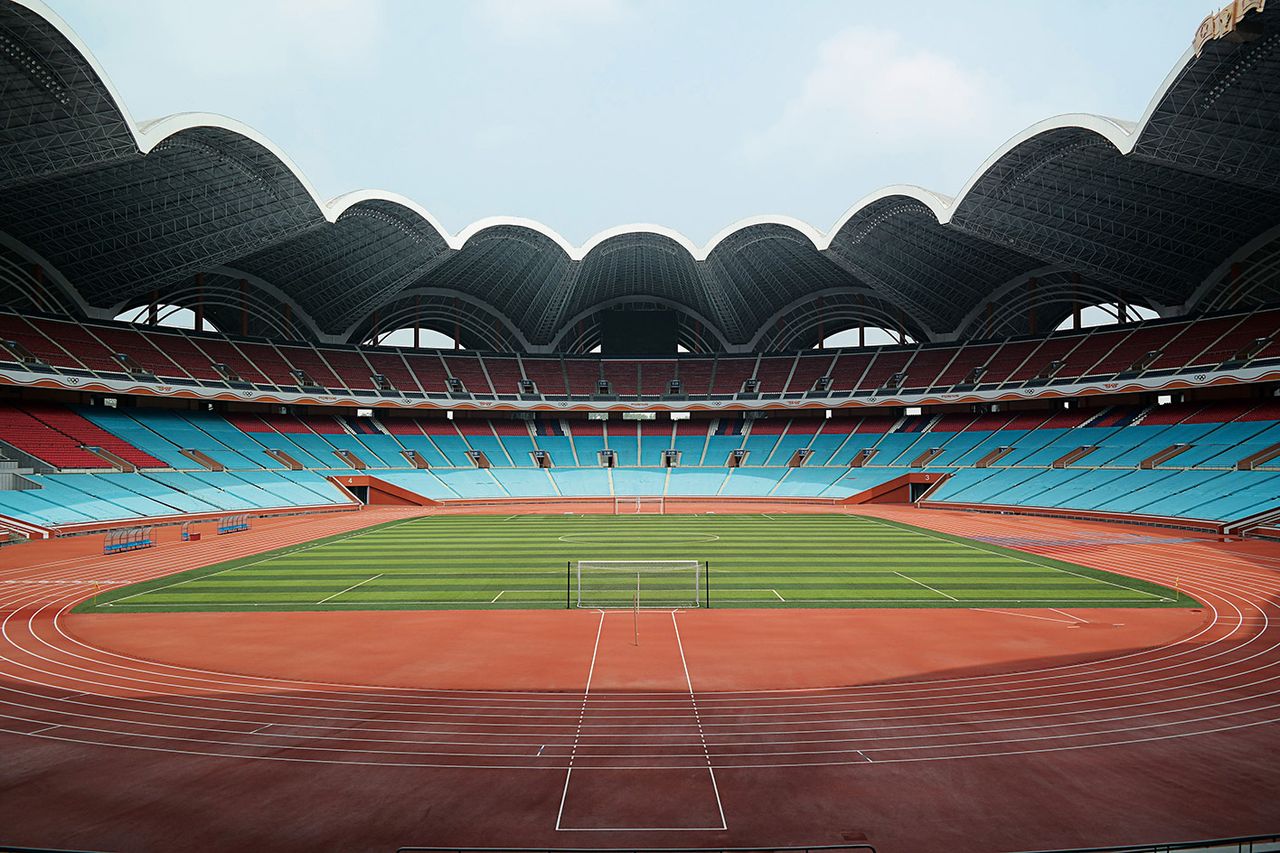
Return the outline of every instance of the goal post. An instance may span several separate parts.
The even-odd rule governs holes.
[[[665,514],[665,496],[631,496],[629,497],[614,497],[614,515],[633,514]]]
[[[598,609],[663,609],[709,607],[710,601],[708,584],[709,562],[694,560],[618,561],[614,560],[579,560],[568,563],[566,585],[571,592],[567,602],[572,607]]]

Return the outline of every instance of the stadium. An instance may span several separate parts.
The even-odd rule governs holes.
[[[779,216],[740,220],[703,245],[662,226],[616,227],[577,245],[536,220],[492,216],[453,234],[409,197],[363,190],[325,200],[280,146],[238,120],[201,112],[137,121],[82,38],[40,0],[0,1],[0,850],[619,850],[1127,851],[1280,849],[1280,164],[1280,4],[1237,0],[1202,22],[1141,116],[1127,120],[1077,113],[1040,120],[991,153],[956,196],[896,184],[864,196],[827,229]]]

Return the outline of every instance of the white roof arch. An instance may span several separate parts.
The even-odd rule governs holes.
[[[934,212],[940,224],[947,224],[967,195],[992,166],[1023,143],[1045,132],[1060,129],[1090,130],[1109,140],[1122,155],[1130,152],[1164,96],[1194,53],[1189,49],[1167,75],[1138,123],[1087,113],[1064,114],[1035,123],[1016,134],[985,159],[954,197],[913,185],[890,185],[871,191],[844,212],[829,229],[824,231],[801,219],[785,215],[755,215],[735,221],[720,230],[702,247],[678,230],[652,223],[622,224],[599,231],[577,247],[549,225],[533,219],[504,215],[482,218],[451,234],[424,205],[398,193],[373,189],[354,190],[326,200],[321,197],[311,180],[278,144],[248,124],[220,114],[200,112],[181,113],[142,122],[135,121],[101,63],[70,26],[41,0],[16,0],[50,22],[82,54],[103,83],[144,155],[174,134],[200,127],[211,127],[234,133],[254,142],[275,156],[295,177],[327,221],[334,222],[350,207],[364,201],[387,201],[414,212],[435,229],[451,249],[461,249],[471,237],[487,229],[504,226],[522,227],[541,234],[560,247],[571,260],[581,260],[593,249],[611,238],[635,234],[650,234],[667,238],[684,247],[696,261],[704,261],[717,246],[740,230],[765,224],[789,228],[806,236],[818,250],[826,250],[839,230],[862,209],[884,198],[899,196],[915,199]]]

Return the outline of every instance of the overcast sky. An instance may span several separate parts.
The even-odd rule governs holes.
[[[859,197],[887,183],[913,183],[953,195],[994,148],[1038,119],[1065,112],[1094,112],[1135,121],[1188,45],[1208,6],[1203,0],[1046,0],[869,2],[859,0],[522,0],[49,0],[99,57],[136,120],[193,110],[224,113],[250,124],[289,152],[325,198],[363,187],[392,190],[414,198],[454,233],[483,216],[512,215],[538,219],[576,244],[612,225],[652,222],[678,229],[700,244],[737,219],[758,214],[789,214],[825,231]]]

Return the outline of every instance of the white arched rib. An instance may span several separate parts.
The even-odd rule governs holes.
[[[416,214],[439,233],[450,249],[461,249],[471,237],[488,229],[505,226],[522,227],[542,235],[560,247],[572,260],[580,260],[606,240],[630,234],[650,234],[668,238],[685,248],[695,260],[705,260],[716,247],[742,229],[763,225],[772,225],[792,229],[806,236],[818,250],[826,250],[842,227],[867,206],[885,198],[900,197],[916,200],[932,211],[940,224],[947,224],[972,189],[995,164],[1033,137],[1058,129],[1080,129],[1093,132],[1108,140],[1122,156],[1130,153],[1174,82],[1195,55],[1189,47],[1160,85],[1137,123],[1086,113],[1067,114],[1043,120],[1013,136],[982,163],[954,198],[912,185],[894,185],[875,190],[852,205],[826,233],[801,220],[786,216],[755,216],[739,220],[724,228],[700,247],[682,233],[660,225],[643,224],[619,226],[600,231],[577,248],[551,227],[535,220],[510,216],[494,216],[477,221],[451,235],[425,207],[399,194],[372,189],[349,192],[327,201],[320,197],[311,181],[281,148],[264,135],[240,121],[214,113],[183,113],[141,123],[135,122],[102,65],[71,27],[41,0],[15,0],[20,5],[42,17],[78,51],[100,80],[133,136],[140,152],[146,154],[169,137],[200,127],[218,128],[241,136],[271,153],[292,173],[327,221],[334,222],[349,208],[367,200],[394,203]]]

